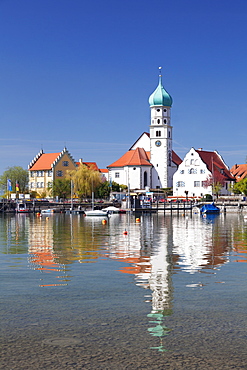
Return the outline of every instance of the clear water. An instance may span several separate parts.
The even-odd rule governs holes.
[[[212,218],[203,218],[198,215],[143,215],[137,223],[134,215],[113,215],[104,226],[101,219],[73,215],[55,214],[49,217],[39,218],[33,215],[2,216],[0,220],[1,354],[1,368],[6,369],[191,369],[247,369],[247,351],[246,310],[247,304],[247,224],[242,214],[222,215]]]

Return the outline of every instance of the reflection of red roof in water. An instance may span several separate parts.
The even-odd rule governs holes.
[[[59,271],[61,270],[60,265],[59,263],[55,262],[56,255],[54,253],[52,247],[46,246],[37,246],[39,247],[34,247],[31,249],[30,254],[31,252],[30,262],[34,264],[35,265],[35,269],[40,270],[42,270],[46,272]],[[32,251],[33,248],[34,251]]]

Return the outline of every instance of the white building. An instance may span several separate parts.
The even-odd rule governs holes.
[[[192,147],[184,158],[183,162],[179,165],[177,170],[173,177],[173,196],[186,196],[186,194],[190,197],[200,197],[206,194],[212,194],[212,182],[216,183],[220,183],[222,187],[219,194],[226,195],[230,195],[230,185],[234,182],[234,178],[230,173],[229,169],[220,155],[215,151],[203,151],[202,149],[196,150]]]
[[[153,189],[173,187],[173,176],[182,160],[172,151],[172,137],[171,114],[172,98],[164,88],[162,84],[162,77],[160,74],[158,86],[149,98],[149,103],[151,112],[150,133],[144,132],[126,153],[118,160],[108,166],[109,172],[109,179],[118,183],[126,185],[133,189],[145,189],[146,186]]]

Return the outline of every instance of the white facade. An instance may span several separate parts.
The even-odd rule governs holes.
[[[202,160],[199,153],[193,147],[186,155],[183,161],[179,166],[173,177],[173,196],[186,196],[186,191],[189,197],[200,197],[206,194],[212,195],[212,186],[205,186],[205,183],[212,174],[208,168],[207,164]],[[226,182],[222,188],[220,192],[223,195],[229,195],[230,193],[229,189],[230,181]],[[222,159],[217,152],[212,152],[212,156],[216,154],[221,161]]]
[[[111,181],[113,181],[121,185],[122,184],[130,187],[130,189],[142,189],[146,187],[146,186],[150,187],[151,181],[151,166],[126,166],[122,167],[112,167],[110,170],[110,177]]]
[[[151,106],[151,113],[150,136],[150,152],[151,156],[150,160],[153,166],[152,177],[152,188],[163,188],[172,187],[172,127],[170,124],[170,107],[160,106]]]

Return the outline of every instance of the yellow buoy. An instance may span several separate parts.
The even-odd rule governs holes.
[[[102,222],[103,225],[107,224],[107,220],[103,219]]]
[[[137,223],[140,222],[140,218],[136,218],[136,221]]]

